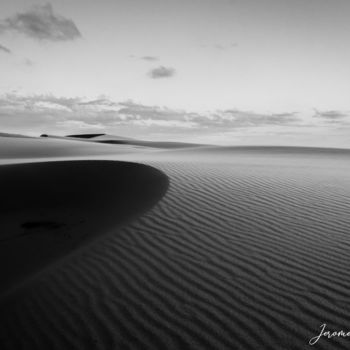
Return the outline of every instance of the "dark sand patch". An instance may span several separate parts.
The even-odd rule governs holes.
[[[125,162],[105,161],[64,161],[58,162],[6,165],[0,166],[0,191],[2,199],[0,205],[0,293],[2,293],[28,275],[44,267],[49,263],[72,251],[81,245],[140,214],[156,203],[165,193],[168,183],[167,177],[159,171],[149,166]]]
[[[38,228],[53,229],[57,229],[65,225],[63,224],[51,221],[29,221],[31,222],[26,222],[21,225],[21,227],[26,228],[24,229],[30,230]]]

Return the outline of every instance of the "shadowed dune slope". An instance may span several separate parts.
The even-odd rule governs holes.
[[[165,175],[154,168],[144,165],[124,162],[108,161],[65,161],[61,162],[33,163],[0,166],[0,293],[19,282],[24,278],[55,260],[79,247],[90,240],[135,217],[156,203],[166,191],[168,181]]]

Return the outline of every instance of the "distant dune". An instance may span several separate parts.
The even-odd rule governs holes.
[[[140,152],[133,146],[128,146],[128,145],[118,148],[113,145],[107,145],[90,142],[84,142],[79,140],[56,138],[28,138],[6,137],[0,137],[0,161],[6,159],[27,159],[50,158],[60,158],[81,157],[90,158],[94,156],[108,155],[113,155],[125,153]]]
[[[0,334],[1,349],[192,349],[224,350],[241,349],[307,349],[309,339],[319,333],[321,323],[326,323],[329,329],[349,329],[349,295],[350,277],[347,272],[350,250],[350,154],[349,150],[281,147],[196,147],[152,150],[147,147],[44,138],[39,140],[8,142],[0,141],[1,163],[19,163],[0,166],[2,233],[1,277],[5,287],[14,276],[28,276],[35,266],[47,267],[1,301]],[[321,339],[314,348],[326,350],[347,349],[350,338]],[[56,162],[74,156],[74,162]],[[52,256],[61,258],[51,265]],[[89,157],[98,161],[81,161]],[[86,238],[91,244],[82,245]]]
[[[101,136],[105,136],[105,134],[77,134],[73,135],[68,135],[65,137],[75,138],[79,138],[88,139],[95,138]]]
[[[196,147],[203,146],[203,144],[187,143],[181,142],[157,141],[146,141],[136,140],[131,138],[127,138],[118,136],[103,134],[79,134],[75,135],[69,135],[65,137],[69,138],[80,139],[101,143],[108,144],[114,144],[119,145],[121,144],[138,146],[156,148],[161,148],[165,149],[174,148],[183,148]]]
[[[19,138],[17,137],[24,138],[30,138],[30,136],[26,136],[24,135],[18,134],[4,133],[0,132],[0,137],[14,137]]]

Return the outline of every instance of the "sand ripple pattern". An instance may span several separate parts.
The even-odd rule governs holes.
[[[315,158],[311,167],[307,157],[298,162],[294,157],[289,166],[285,160],[283,168],[278,157],[268,161],[253,157],[248,161],[236,155],[216,162],[199,162],[159,161],[145,162],[164,171],[170,178],[170,187],[165,197],[149,212],[128,226],[115,232],[92,246],[79,252],[33,283],[4,307],[0,323],[1,349],[203,349],[309,349],[308,340],[317,333],[322,322],[334,329],[350,329],[350,237],[350,168],[341,158],[333,162],[324,157]],[[317,349],[349,349],[350,343],[348,339],[321,339],[317,344]]]

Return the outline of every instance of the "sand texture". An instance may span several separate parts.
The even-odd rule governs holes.
[[[128,154],[119,151],[119,145],[107,145],[116,149],[114,156],[109,149],[94,162],[79,161],[79,157],[86,158],[93,147],[106,146],[82,141],[87,147],[86,151],[70,149],[76,160],[69,162],[46,161],[39,165],[28,159],[29,164],[0,165],[2,222],[9,226],[17,223],[17,231],[1,231],[1,250],[10,241],[13,247],[7,264],[22,263],[20,251],[29,262],[32,254],[24,252],[36,246],[40,236],[51,235],[59,230],[69,230],[72,236],[88,232],[89,237],[100,237],[86,243],[79,235],[74,249],[63,239],[69,254],[49,264],[49,257],[39,260],[43,271],[2,299],[0,322],[0,349],[160,349],[309,349],[308,340],[317,334],[322,323],[333,329],[350,329],[350,238],[350,151],[294,148],[236,148],[204,147],[150,152],[141,148]],[[36,190],[43,179],[51,179],[63,176],[62,191],[73,178],[79,186],[68,185],[79,195],[68,195],[55,188],[54,198],[65,198],[57,210],[46,196],[53,187],[51,181],[36,199]],[[349,349],[350,339],[321,339],[314,348],[320,349]],[[19,228],[18,224],[41,221],[68,224],[60,228],[45,227]],[[121,216],[117,214],[133,188],[129,211]],[[92,224],[73,229],[83,213]],[[121,185],[120,171],[132,173],[133,179],[126,178],[128,186]],[[33,149],[40,149],[44,141],[31,140]],[[25,184],[26,171],[37,173]],[[10,208],[15,216],[11,220],[4,212]],[[50,237],[51,251],[57,252],[54,241]],[[10,270],[1,266],[3,277]],[[39,230],[36,234],[23,234],[32,230]],[[28,274],[20,265],[20,273]],[[44,208],[41,220],[39,207]]]

